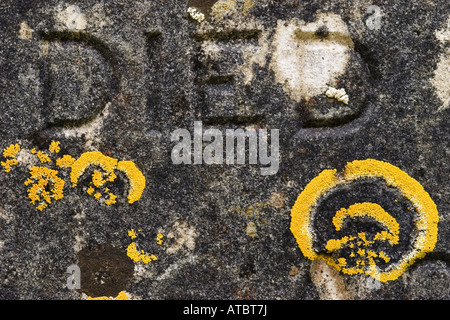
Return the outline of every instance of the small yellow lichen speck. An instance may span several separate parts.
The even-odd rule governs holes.
[[[59,153],[60,151],[60,142],[58,141],[52,141],[49,147],[49,151],[53,153]]]
[[[11,167],[17,165],[18,165],[18,160],[14,159],[7,159],[6,162],[1,162],[0,165],[4,167],[4,171],[7,172],[7,173],[11,171]]]
[[[163,239],[163,235],[159,233],[157,236],[157,241],[156,241],[158,245],[161,245],[163,242],[162,237]]]
[[[105,204],[109,206],[110,205],[115,204],[117,201],[117,196],[110,192],[107,194],[109,195],[109,199],[105,200]]]
[[[93,187],[89,187],[87,190],[87,192],[89,195],[93,195],[95,190]]]
[[[136,233],[134,229],[132,229],[128,231],[128,235],[131,239],[135,239],[137,237]]]

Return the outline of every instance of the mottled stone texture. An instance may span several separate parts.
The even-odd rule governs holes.
[[[121,290],[136,299],[450,299],[449,234],[449,110],[448,105],[449,11],[448,0],[426,1],[289,1],[262,0],[248,1],[190,1],[170,0],[52,1],[4,0],[0,2],[0,122],[1,150],[17,142],[22,148],[10,173],[0,171],[0,299],[85,299],[88,294],[114,296]],[[342,169],[347,162],[372,158],[394,164],[420,183],[433,199],[439,212],[439,235],[434,251],[408,268],[400,278],[382,284],[365,275],[343,275],[321,262],[308,260],[301,252],[290,229],[292,205],[305,186],[324,169]],[[261,176],[260,164],[230,165],[173,164],[171,133],[179,127],[193,131],[194,121],[202,121],[204,129],[257,128],[280,129],[280,168],[274,175]],[[76,159],[86,151],[98,151],[116,159],[133,161],[146,178],[146,189],[137,203],[129,204],[126,199],[129,182],[121,172],[110,188],[119,197],[116,204],[109,206],[86,193],[92,169],[74,189],[70,181],[70,170],[55,166],[56,158],[67,153]],[[319,245],[331,230],[329,208],[369,199],[392,210],[403,229],[397,256],[408,250],[408,237],[415,231],[401,194],[378,181],[339,190],[327,199],[315,224]],[[54,168],[65,182],[64,197],[40,212],[31,204],[24,183],[29,177],[29,169],[34,165]],[[147,254],[153,254],[159,259],[146,264],[129,260],[125,251],[132,241]],[[68,290],[66,268],[77,263],[84,274],[81,290]],[[51,155],[52,163],[41,164],[30,149],[47,150],[51,140],[60,141],[61,153]],[[327,87],[345,88],[349,98],[348,105],[324,95]],[[201,23],[188,15],[188,6],[206,17]],[[374,12],[366,9],[377,4],[381,18],[374,21]],[[127,233],[134,228],[138,238],[131,240]],[[163,234],[162,244],[156,243],[158,233]]]

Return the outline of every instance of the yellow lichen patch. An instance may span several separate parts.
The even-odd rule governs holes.
[[[30,178],[23,183],[27,186],[31,185],[29,189],[27,190],[30,201],[33,205],[38,204],[36,208],[41,211],[47,207],[53,200],[59,200],[64,197],[63,192],[65,182],[57,176],[58,171],[54,170],[44,167],[37,167],[35,166],[30,169]],[[48,190],[51,185],[50,192]]]
[[[347,263],[345,258],[339,258],[338,261],[339,266],[342,267],[346,266]]]
[[[131,239],[135,239],[137,237],[136,233],[134,229],[132,229],[128,231],[128,235]]]
[[[109,199],[105,200],[105,204],[109,206],[110,205],[115,204],[117,201],[117,196],[110,192],[107,194],[109,195]]]
[[[73,164],[75,161],[75,159],[69,155],[65,155],[61,158],[59,158],[56,160],[56,164],[58,167],[65,168],[70,168]]]
[[[381,282],[396,280],[404,271],[418,259],[423,258],[427,252],[431,252],[434,248],[437,238],[439,217],[436,206],[428,194],[419,183],[397,167],[385,162],[372,159],[356,160],[346,165],[342,175],[338,175],[336,170],[324,170],[307,185],[297,199],[291,211],[291,229],[302,252],[306,257],[312,260],[323,259],[330,265],[347,274],[366,274],[374,277]],[[363,232],[358,234],[359,240],[346,236],[338,240],[334,239],[329,240],[326,246],[328,253],[318,253],[313,249],[314,234],[312,227],[317,200],[324,196],[326,192],[340,185],[350,183],[358,179],[370,179],[372,178],[382,178],[389,187],[397,188],[414,206],[417,212],[417,216],[414,220],[416,230],[410,235],[413,239],[411,250],[403,255],[400,261],[391,264],[383,271],[376,271],[375,258],[380,258],[387,264],[391,259],[382,251],[377,254],[373,251],[360,248],[355,252],[351,252],[350,257],[356,258],[356,254],[363,259],[357,259],[356,266],[347,268],[342,266],[342,260],[335,261],[331,254],[345,245],[351,248],[358,246],[368,246],[379,240],[388,240],[393,246],[398,243],[399,224],[393,218],[378,205],[371,203],[358,203],[346,209],[339,210],[333,220],[336,230],[340,228],[345,217],[366,215],[381,223],[387,229],[376,234],[373,240],[368,240]]]
[[[41,151],[37,151],[36,155],[41,163],[50,163],[51,161],[50,157],[48,155]]]
[[[378,256],[381,258],[387,263],[389,262],[391,258],[388,256],[382,251],[378,253]]]
[[[296,239],[298,245],[305,256],[311,260],[315,260],[322,257],[316,253],[313,247],[313,236],[309,221],[312,221],[311,211],[315,205],[316,201],[322,197],[326,191],[338,185],[339,180],[336,174],[336,170],[324,170],[307,185],[296,201],[294,206],[291,211],[291,226],[290,228]]]
[[[124,291],[120,291],[116,298],[104,296],[98,297],[88,297],[87,300],[130,300],[129,298]]]
[[[87,192],[89,195],[93,195],[95,191],[96,190],[92,187],[90,187],[87,189]]]
[[[49,151],[53,153],[59,153],[61,148],[60,147],[60,142],[58,141],[52,141],[49,147]]]
[[[4,162],[1,162],[0,165],[4,167],[4,171],[8,173],[9,172],[11,171],[11,167],[17,165],[18,165],[18,160],[14,159],[8,159]]]
[[[143,250],[139,251],[138,252],[136,244],[137,243],[133,242],[127,247],[127,254],[130,258],[131,259],[136,262],[142,261],[144,264],[148,264],[149,262],[158,260],[156,256],[154,255],[149,255],[145,254]],[[131,239],[135,239],[137,237],[136,230],[132,229],[128,231],[128,235]],[[139,228],[138,232],[142,231]]]
[[[19,144],[11,144],[11,145],[4,149],[3,152],[3,156],[6,158],[15,158],[17,154],[21,149]]]
[[[102,178],[102,173],[99,171],[95,170],[92,176],[92,182],[96,187],[100,187],[104,184],[104,180]]]
[[[136,248],[136,243],[132,242],[127,248],[127,254],[134,262],[138,262],[141,261],[145,264],[147,264],[152,261],[156,261],[157,260],[156,256],[152,255],[148,255],[143,252],[144,251],[139,252]]]
[[[117,169],[125,173],[130,181],[130,188],[128,196],[128,202],[131,204],[140,199],[144,190],[146,185],[146,181],[144,176],[140,170],[136,166],[133,161],[120,161],[117,166]]]
[[[159,233],[157,236],[157,241],[156,241],[158,245],[162,245],[163,242],[162,237],[163,239],[163,235]]]
[[[11,158],[4,161],[0,162],[0,164],[4,169],[5,172],[10,172],[12,167],[19,164],[17,159],[16,161],[16,157],[18,153],[21,149],[19,144],[11,144],[11,145],[4,149],[3,152],[3,156],[6,158]]]

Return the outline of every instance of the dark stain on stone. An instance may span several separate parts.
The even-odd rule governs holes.
[[[189,0],[187,5],[189,6],[187,7],[193,7],[195,8],[201,12],[207,16],[205,17],[209,17],[210,12],[211,8],[218,0]]]
[[[315,35],[320,38],[325,38],[329,35],[329,31],[326,25],[323,25],[321,26],[316,30]]]
[[[114,247],[107,243],[104,247],[97,248],[92,250],[86,249],[81,250],[78,255],[81,274],[81,291],[92,297],[106,296],[111,297],[116,297],[119,292],[125,290],[127,285],[133,276],[134,268],[134,264],[126,254],[125,250]]]

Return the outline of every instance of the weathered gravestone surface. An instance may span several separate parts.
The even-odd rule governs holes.
[[[0,3],[0,131],[1,138],[0,205],[0,299],[83,299],[100,297],[142,299],[449,299],[450,270],[449,261],[449,119],[450,13],[448,1],[287,1],[257,0],[53,1],[5,0]]]

